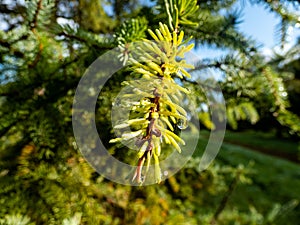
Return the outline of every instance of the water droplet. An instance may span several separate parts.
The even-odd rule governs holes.
[[[177,122],[177,127],[180,129],[186,129],[188,126],[187,120],[185,119],[179,119]]]

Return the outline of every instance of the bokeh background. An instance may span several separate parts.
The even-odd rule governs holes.
[[[85,71],[98,56],[120,45],[145,38],[152,38],[146,33],[147,28],[157,28],[158,23],[167,21],[167,15],[164,9],[165,1],[113,0],[0,0],[0,196],[0,224],[10,225],[57,224],[69,225],[90,224],[206,224],[262,224],[297,225],[300,220],[300,168],[299,164],[300,106],[300,76],[299,1],[228,0],[222,1],[198,0],[199,10],[189,18],[198,24],[192,27],[181,26],[187,36],[193,35],[194,51],[200,58],[195,67],[199,77],[177,81],[192,91],[192,97],[199,107],[191,121],[201,121],[200,137],[186,136],[186,142],[191,138],[200,138],[194,155],[181,171],[160,184],[140,187],[125,186],[109,181],[95,171],[82,156],[74,138],[72,127],[72,107],[74,94],[78,83]],[[203,80],[208,73],[213,73],[221,88],[226,102],[227,128],[224,141],[218,156],[211,166],[204,171],[199,170],[199,163],[210,133],[217,132],[217,124],[212,123],[204,92],[196,82],[198,78]],[[130,72],[123,70],[115,74],[106,84],[99,96],[95,113],[99,136],[112,155],[119,159],[136,162],[134,157],[125,146],[110,144],[109,140],[113,137],[110,114],[112,105],[121,88],[122,81],[130,78]],[[83,112],[82,116],[88,120],[90,115]],[[208,78],[202,85],[210,85]],[[220,121],[225,120],[224,115],[220,115]],[[192,133],[192,125],[187,128]]]

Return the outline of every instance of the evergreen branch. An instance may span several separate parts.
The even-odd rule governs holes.
[[[19,41],[26,40],[29,36],[28,32],[23,32],[25,33],[21,33],[21,35],[16,38],[11,39],[8,35],[6,36],[0,37],[0,45],[8,50],[6,52],[9,54],[19,58],[23,58],[24,56],[24,52],[13,47],[13,45],[19,42]],[[18,32],[14,30],[13,32]]]
[[[186,123],[187,119],[187,113],[179,104],[172,101],[172,99],[181,99],[182,93],[188,94],[189,91],[175,83],[173,79],[174,75],[180,78],[186,77],[190,78],[191,75],[184,68],[193,68],[193,66],[188,64],[183,60],[184,54],[193,48],[193,44],[187,46],[183,46],[183,30],[178,35],[176,31],[170,31],[167,25],[160,23],[159,28],[154,31],[148,30],[149,34],[156,41],[152,42],[146,39],[141,45],[135,48],[141,50],[135,54],[135,56],[130,58],[132,75],[137,74],[142,75],[142,80],[131,82],[123,82],[133,88],[135,95],[140,95],[141,97],[139,104],[135,104],[133,111],[137,112],[136,119],[136,131],[132,131],[128,133],[124,133],[119,137],[110,141],[112,143],[117,142],[122,140],[127,141],[136,137],[135,145],[139,148],[137,168],[132,180],[138,183],[143,183],[142,174],[142,167],[147,160],[147,166],[145,174],[147,173],[152,156],[154,159],[155,180],[158,184],[161,180],[161,174],[159,164],[159,158],[161,151],[161,145],[160,138],[164,139],[166,143],[171,145],[180,153],[181,149],[178,143],[185,144],[183,140],[175,134],[172,124]],[[115,126],[114,129],[121,129],[131,125],[132,121],[129,120]]]
[[[34,68],[40,60],[42,53],[43,49],[43,45],[41,42],[39,45],[37,54],[35,56],[34,60],[30,63],[28,65],[29,68]]]
[[[237,102],[233,101],[236,99],[227,99],[227,105],[226,109],[227,113],[227,119],[229,124],[230,124],[233,129],[237,129],[238,127],[238,121],[245,120],[247,120],[252,124],[258,123],[259,117],[258,113],[252,102],[250,102],[240,97]],[[243,103],[238,103],[241,102]]]
[[[287,93],[284,87],[283,81],[282,80],[270,67],[266,67],[263,71],[263,74],[266,78],[268,82],[267,83],[267,87],[269,88],[269,92],[271,93],[274,100],[273,101],[273,108],[271,109],[273,113],[273,115],[278,121],[282,126],[285,126],[289,128],[291,133],[295,133],[300,136],[300,118],[296,115],[291,112],[286,108],[289,106],[289,102],[287,98]]]
[[[33,19],[30,24],[30,27],[31,31],[34,31],[37,26],[38,22],[38,18],[39,14],[42,9],[42,1],[44,0],[38,0],[37,6],[35,11]]]
[[[236,26],[241,22],[238,18],[240,17],[240,12],[236,11],[227,14],[223,16],[219,15],[212,15],[213,12],[204,11],[199,11],[199,13],[194,15],[194,18],[198,18],[199,22],[197,27],[184,27],[184,31],[189,35],[193,36],[195,40],[196,47],[202,44],[206,44],[211,45],[214,47],[227,48],[240,51],[244,53],[248,53],[256,50],[258,46],[256,42],[242,33],[237,31]]]
[[[252,56],[248,56],[242,53],[238,54],[229,54],[225,56],[220,58],[212,59],[209,58],[201,60],[196,63],[194,71],[195,70],[200,70],[208,68],[216,68],[226,73],[228,73],[228,68],[233,68],[237,71],[243,71],[249,74],[255,74],[255,72],[260,72],[263,70],[264,66],[261,62],[263,61],[261,57],[257,54]],[[253,65],[256,65],[255,70],[254,69]]]
[[[190,1],[184,0],[164,0],[164,4],[162,8],[167,15],[168,19],[169,27],[172,31],[176,31],[178,34],[180,26],[185,26],[187,27],[190,26],[192,27],[197,25],[198,24],[190,19],[193,14],[197,11],[199,7],[197,4],[197,0],[188,0]]]
[[[215,91],[219,92],[217,91],[219,91],[219,87],[218,89],[215,85],[211,85],[207,83],[203,83],[202,81],[201,86],[202,87],[206,90]],[[189,84],[190,84],[198,86],[199,84],[199,82],[189,79],[185,77],[181,78],[180,79],[180,80]],[[197,70],[200,68],[195,68],[195,70]],[[193,71],[190,71],[191,74],[194,70],[191,70]]]
[[[38,27],[40,28],[44,28],[51,23],[51,20],[55,14],[54,9],[55,11],[55,0],[33,0],[31,1],[26,1],[27,5],[27,17],[26,19],[28,23],[29,28],[33,33]]]
[[[198,7],[204,11],[210,11],[214,12],[219,13],[219,11],[223,9],[230,10],[234,4],[236,4],[237,1],[235,0],[221,0],[223,1],[217,0],[210,0],[210,4],[206,3],[208,2],[204,0],[198,0],[197,3],[200,6]]]
[[[18,119],[14,121],[9,125],[5,127],[0,130],[0,137],[4,136],[10,129],[18,123],[22,121],[22,119]]]
[[[282,82],[282,79],[275,75],[273,71],[272,71],[270,67],[266,67],[263,71],[263,75],[265,76],[267,80],[267,84],[268,84],[270,88],[269,89],[274,98],[275,101],[274,101],[276,109],[273,110],[276,111],[278,110],[281,111],[285,111],[288,104],[287,100],[285,99],[284,98],[282,94],[285,90],[284,91],[284,86]]]
[[[60,26],[56,29],[55,33],[59,36],[63,36],[71,40],[76,40],[88,46],[95,47],[101,50],[109,50],[115,47],[113,41],[108,41],[99,37],[98,35],[85,31],[79,28],[78,29],[74,29],[69,26]]]

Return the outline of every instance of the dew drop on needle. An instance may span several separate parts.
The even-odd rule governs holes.
[[[185,119],[179,119],[177,123],[177,127],[180,129],[186,129],[188,126],[187,120]]]

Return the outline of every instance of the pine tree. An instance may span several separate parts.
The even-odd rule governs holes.
[[[159,0],[155,2],[156,7],[153,11],[150,6],[134,5],[135,1],[110,1],[116,14],[110,18],[105,11],[104,1],[97,1],[97,7],[92,7],[92,1],[84,0],[35,0],[31,1],[12,1],[8,6],[3,0],[0,5],[3,28],[0,32],[0,175],[0,224],[141,224],[145,223],[162,224],[170,220],[170,224],[182,223],[199,224],[200,218],[186,218],[189,208],[198,213],[202,205],[198,203],[192,204],[186,193],[208,200],[212,199],[203,220],[210,221],[213,210],[214,195],[224,193],[227,181],[237,169],[216,165],[203,172],[198,171],[199,159],[194,159],[175,177],[171,178],[162,185],[142,188],[125,187],[109,182],[95,172],[82,157],[76,145],[71,125],[73,97],[76,87],[86,68],[101,54],[116,47],[122,50],[131,41],[161,39],[167,42],[167,51],[171,44],[177,46],[173,53],[183,58],[179,52],[188,51],[194,43],[196,49],[204,44],[229,49],[230,53],[225,57],[218,59],[201,59],[193,70],[203,72],[209,68],[215,68],[224,73],[224,79],[220,83],[228,104],[227,115],[230,123],[234,128],[238,126],[238,122],[245,119],[254,124],[263,113],[271,111],[271,115],[290,131],[299,135],[299,117],[289,111],[289,104],[281,75],[263,60],[254,41],[237,31],[236,25],[239,21],[238,13],[218,14],[223,9],[230,9],[236,1],[213,1],[209,1]],[[205,94],[200,90],[196,82],[182,68],[175,82],[172,82],[174,65],[183,68],[188,65],[167,58],[171,63],[166,66],[156,59],[148,60],[141,64],[132,56],[123,54],[121,60],[131,62],[130,71],[122,71],[113,78],[103,90],[105,98],[99,98],[96,120],[98,126],[102,128],[101,137],[106,144],[112,139],[109,114],[114,95],[122,88],[122,82],[131,76],[139,76],[148,81],[156,88],[161,81],[167,84],[165,89],[153,91],[137,109],[141,111],[134,119],[118,126],[137,125],[136,132],[141,131],[140,152],[138,156],[138,163],[146,163],[152,156],[158,166],[159,148],[164,151],[157,143],[158,137],[164,136],[167,143],[179,150],[183,142],[171,129],[182,120],[186,120],[186,115],[179,101],[168,99],[168,91],[182,93],[186,92],[186,86],[197,100],[205,103]],[[295,17],[284,8],[285,2],[256,1],[274,11],[279,12],[286,24],[295,23]],[[215,127],[206,111],[200,109],[197,113],[201,122],[211,130]],[[165,115],[155,112],[155,101],[160,98],[162,109],[173,114]],[[255,221],[242,211],[239,217],[245,224]],[[135,181],[140,182],[142,177],[141,170],[136,171]],[[159,43],[151,42],[146,49],[155,49]],[[179,46],[181,41],[189,40],[190,47]],[[153,115],[145,118],[147,106]],[[159,168],[157,167],[157,182],[160,181]],[[69,24],[57,23],[64,18]],[[123,153],[112,147],[116,155]],[[142,83],[136,87],[140,89],[146,85]],[[200,184],[194,181],[200,177]],[[128,85],[138,85],[129,81]],[[286,29],[282,28],[283,37]],[[159,49],[158,55],[163,55]]]

